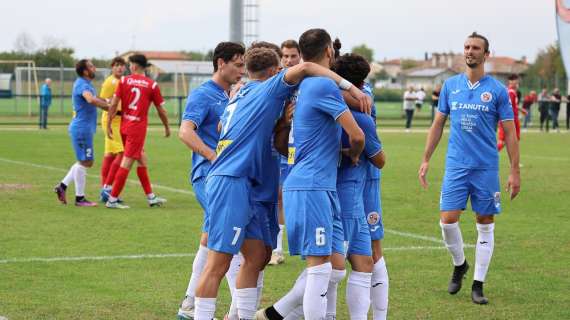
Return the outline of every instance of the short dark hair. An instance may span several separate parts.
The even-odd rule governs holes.
[[[251,73],[255,73],[262,72],[272,67],[279,66],[280,62],[277,53],[273,49],[267,48],[252,48],[248,49],[245,55],[245,61],[247,70]]]
[[[474,31],[473,33],[468,36],[468,38],[476,38],[480,39],[484,41],[484,52],[486,53],[490,52],[489,49],[489,43],[488,39],[484,36]]]
[[[234,42],[221,42],[215,47],[213,55],[213,59],[214,73],[218,70],[217,60],[221,58],[226,63],[232,60],[235,55],[245,55],[245,50],[244,46],[238,43]]]
[[[252,43],[248,49],[249,50],[255,48],[266,48],[274,50],[278,55],[280,59],[283,55],[281,49],[276,44],[264,41],[256,41]]]
[[[115,65],[119,65],[123,66],[126,65],[126,62],[124,58],[120,57],[115,57],[111,62],[111,67],[114,67]]]
[[[299,44],[300,50],[303,60],[308,61],[312,61],[316,60],[320,58],[324,55],[326,48],[330,46],[332,42],[331,38],[327,31],[323,29],[309,29],[302,34],[299,39]]]
[[[130,63],[133,63],[139,65],[140,67],[145,68],[149,67],[151,65],[148,61],[145,55],[136,53],[137,54],[130,55],[128,59]]]
[[[291,49],[293,48],[297,50],[300,54],[300,50],[299,45],[297,41],[292,39],[288,39],[290,40],[285,40],[281,45],[281,50],[283,50],[283,48],[287,48]]]
[[[83,75],[84,71],[88,69],[87,63],[90,61],[87,59],[80,59],[76,64],[75,68],[76,72],[79,77],[83,77]]]
[[[509,81],[514,81],[519,79],[519,76],[516,74],[511,74],[508,78]]]
[[[333,70],[340,76],[351,82],[354,86],[361,87],[364,81],[370,72],[370,65],[366,59],[362,56],[358,54],[353,53],[347,54],[337,57],[333,66]]]
[[[341,42],[340,42],[339,38],[335,38],[335,40],[333,42],[333,46],[335,59],[339,57],[340,55],[340,50],[342,46]]]

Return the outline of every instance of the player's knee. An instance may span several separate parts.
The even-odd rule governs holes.
[[[208,238],[208,234],[204,232],[205,233],[202,233],[200,241],[200,245],[205,246],[203,247],[207,247]]]
[[[490,224],[494,222],[494,215],[477,215],[477,219],[476,217],[477,223],[482,224]]]
[[[440,220],[442,224],[451,224],[456,223],[459,221],[460,213],[462,212],[450,211],[442,211],[440,214]]]
[[[84,161],[81,161],[79,162],[83,167],[90,168],[93,166],[94,161],[92,160],[88,160]]]
[[[207,263],[205,267],[204,266],[203,277],[207,278],[222,279],[226,274],[229,269],[230,262],[224,263],[226,262],[222,263],[215,262],[217,263]]]

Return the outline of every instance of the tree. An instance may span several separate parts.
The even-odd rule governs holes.
[[[364,57],[368,62],[372,62],[373,60],[374,53],[373,49],[372,49],[368,47],[364,44],[361,44],[361,45],[353,47],[352,49],[352,53],[355,53],[360,55]]]
[[[564,88],[566,84],[567,77],[558,45],[556,43],[548,46],[544,49],[540,50],[534,63],[530,65],[522,82],[522,86],[526,88],[535,90],[544,87],[551,89],[555,87]]]
[[[14,48],[17,53],[24,53],[29,54],[33,53],[36,49],[36,44],[31,35],[25,32],[21,32],[17,37],[14,43]]]

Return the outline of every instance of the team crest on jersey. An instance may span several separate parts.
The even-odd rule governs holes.
[[[376,212],[370,212],[367,216],[367,221],[369,225],[375,225],[379,223],[380,219],[380,215]]]
[[[483,92],[481,95],[481,101],[485,103],[487,103],[491,101],[493,97],[491,93],[487,91],[488,92]]]
[[[500,208],[500,192],[495,192],[494,197],[494,203],[496,208]]]

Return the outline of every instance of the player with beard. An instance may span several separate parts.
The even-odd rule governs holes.
[[[510,160],[510,171],[506,188],[512,201],[520,191],[519,149],[515,128],[513,111],[506,88],[498,81],[485,73],[484,66],[490,52],[488,39],[475,32],[468,36],[464,44],[464,56],[467,67],[466,72],[452,77],[445,81],[440,95],[438,111],[429,132],[421,165],[418,174],[421,185],[427,189],[427,176],[430,159],[441,138],[446,120],[451,117],[450,135],[440,200],[440,223],[444,242],[452,257],[454,269],[448,288],[449,294],[456,294],[461,288],[463,279],[469,267],[464,253],[462,236],[459,224],[460,215],[465,209],[469,197],[472,209],[476,214],[478,237],[476,246],[474,279],[471,293],[472,301],[477,304],[487,304],[488,300],[483,293],[483,287],[494,248],[494,217],[501,211],[498,152],[496,146],[496,127],[501,122],[505,132],[505,142]]]

